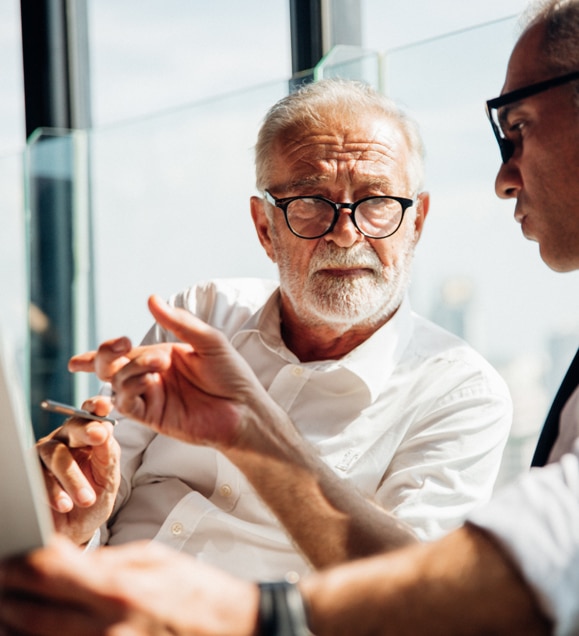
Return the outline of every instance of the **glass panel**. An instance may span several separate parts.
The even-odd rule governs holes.
[[[74,375],[75,398],[62,393],[71,381],[65,366],[70,353],[89,349],[108,337],[124,334],[139,342],[152,323],[145,301],[152,292],[166,296],[205,278],[236,276],[276,277],[278,272],[266,256],[256,237],[250,215],[249,198],[255,191],[253,147],[262,118],[270,107],[288,92],[288,82],[278,82],[122,126],[106,127],[88,133],[42,130],[31,139],[28,151],[29,208],[40,223],[32,224],[31,249],[37,256],[32,294],[47,298],[48,308],[34,308],[44,322],[44,330],[33,337],[34,382],[37,392],[31,398],[34,407],[44,397],[77,402],[98,389],[95,379],[82,373]],[[49,259],[42,245],[42,223],[51,223],[56,244]],[[53,415],[34,410],[38,434],[42,434],[57,424]],[[50,286],[54,277],[60,277],[61,294],[40,294],[37,285]],[[87,181],[90,156],[90,195]],[[68,302],[72,303],[72,314],[68,314]]]
[[[23,155],[25,144],[25,127],[24,123],[21,38],[19,0],[3,0],[0,4],[0,108],[0,182],[2,221],[0,237],[0,329],[8,350],[7,355],[15,355],[15,365],[22,378],[25,392],[28,390],[28,313],[27,276],[24,201]]]
[[[521,14],[529,6],[529,0],[486,0],[482,2],[466,2],[462,0],[385,0],[360,0],[362,16],[362,42],[364,47],[380,51],[387,50],[391,52],[396,48],[410,46],[442,35],[455,33],[461,30]]]
[[[268,108],[288,92],[288,82],[267,85],[131,124],[97,130],[92,137],[92,182],[95,242],[96,313],[98,317],[98,340],[124,334],[139,342],[152,322],[146,306],[147,297],[153,292],[166,296],[205,278],[244,276],[276,277],[277,273],[260,246],[250,217],[249,198],[255,191],[253,148],[261,121]]]
[[[68,359],[76,351],[89,349],[89,334],[92,327],[90,261],[91,247],[88,208],[89,199],[87,181],[87,136],[85,132],[37,130],[29,142],[27,156],[27,205],[29,213],[29,232],[31,285],[30,290],[31,314],[34,318],[31,324],[31,411],[37,435],[45,434],[63,421],[61,417],[41,411],[38,405],[45,397],[65,402],[75,401],[75,384],[81,395],[88,395],[90,376],[84,374],[70,375],[67,368]]]
[[[364,81],[378,89],[381,76],[381,55],[372,51],[366,51],[357,47],[340,45],[335,47],[319,62],[314,71],[314,80],[333,78],[354,79]]]
[[[3,291],[0,295],[0,329],[17,357],[17,362],[25,378],[27,374],[28,314],[27,273],[26,259],[27,253],[25,234],[23,179],[23,159],[22,154],[0,156],[0,192],[2,192],[2,230],[0,234],[0,287]]]
[[[214,0],[199,2],[188,0],[88,0],[94,125],[99,126],[156,113],[219,95],[223,95],[252,86],[286,78],[291,75],[291,52],[289,26],[289,3],[285,0]]]
[[[2,216],[2,229],[0,236],[0,328],[17,359],[17,364],[27,386],[28,364],[28,308],[25,224],[24,205],[23,152],[25,144],[20,20],[20,4],[18,0],[4,0],[0,5],[0,95],[0,184]]]
[[[403,103],[420,124],[427,149],[427,188],[431,193],[431,210],[416,255],[412,294],[415,309],[463,336],[497,367],[509,384],[516,405],[511,440],[506,455],[501,480],[509,479],[528,465],[538,432],[553,394],[579,342],[579,296],[576,292],[579,273],[556,275],[539,258],[537,245],[525,240],[513,219],[514,201],[499,201],[494,192],[494,181],[500,160],[499,151],[484,113],[484,100],[499,94],[513,41],[514,20],[497,23],[391,52],[387,57],[385,86],[389,95]]]
[[[0,7],[0,75],[2,79],[0,83],[0,155],[11,154],[22,151],[25,143],[24,111],[23,106],[24,100],[22,74],[21,32],[20,23],[20,2],[16,0],[1,0]]]

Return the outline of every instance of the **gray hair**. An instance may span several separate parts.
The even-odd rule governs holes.
[[[579,0],[541,0],[532,4],[530,8],[524,13],[522,26],[525,32],[537,25],[544,25],[543,51],[545,52],[545,61],[553,71],[562,74],[570,71],[579,70]]]
[[[271,160],[274,144],[287,131],[297,126],[306,128],[316,126],[326,121],[327,114],[375,112],[396,122],[407,141],[410,152],[410,161],[407,167],[409,182],[415,193],[423,188],[424,170],[424,149],[422,140],[417,124],[390,99],[363,82],[339,79],[327,79],[304,85],[295,92],[281,99],[267,113],[259,132],[255,148],[256,184],[258,190],[263,191],[268,185],[267,181],[271,166]]]

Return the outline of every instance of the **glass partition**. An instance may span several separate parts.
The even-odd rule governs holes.
[[[84,131],[48,130],[39,129],[30,138],[26,155],[26,171],[30,284],[29,292],[31,323],[30,337],[31,359],[30,377],[31,383],[31,411],[37,434],[45,434],[62,422],[62,417],[41,411],[39,405],[42,400],[48,398],[64,402],[76,401],[76,394],[86,396],[89,391],[89,376],[84,374],[71,375],[67,368],[68,358],[76,352],[86,350],[94,344],[94,317],[92,296],[93,274],[91,263],[90,199],[88,185],[88,135]]]
[[[97,332],[98,339],[125,334],[138,342],[152,323],[145,303],[151,292],[166,296],[205,278],[241,276],[276,277],[276,270],[265,255],[257,239],[250,216],[249,197],[255,193],[253,150],[259,125],[268,108],[288,92],[288,81],[282,81],[262,86],[127,125],[96,130],[91,135],[92,178]]]
[[[27,379],[28,367],[27,361],[28,339],[28,286],[23,189],[23,161],[22,152],[10,155],[0,156],[0,192],[2,192],[2,230],[0,234],[0,277],[2,292],[0,296],[0,327],[2,334],[16,358],[24,379]]]
[[[166,297],[205,278],[241,276],[277,277],[277,271],[261,248],[251,221],[249,199],[255,193],[253,147],[262,118],[270,107],[288,92],[289,81],[279,81],[123,125],[84,131],[39,130],[28,143],[27,158],[28,211],[37,222],[29,223],[31,252],[44,254],[43,259],[33,260],[32,314],[43,328],[32,328],[33,386],[37,388],[31,398],[37,434],[44,434],[60,422],[35,407],[44,397],[77,402],[98,390],[98,383],[90,376],[77,373],[72,381],[65,365],[71,353],[86,350],[109,337],[125,334],[138,343],[152,323],[145,303],[152,292]],[[44,239],[49,233],[46,223],[57,227],[54,251],[47,255]],[[46,293],[55,278],[61,278],[60,295]],[[40,308],[35,301],[40,284],[46,287],[41,295],[48,306]],[[65,388],[70,382],[75,395],[67,395]]]
[[[0,163],[0,169],[4,166],[4,156],[13,155],[23,152],[25,135],[25,121],[23,105],[24,99],[24,92],[22,72],[22,44],[20,18],[20,0],[1,0],[0,5],[0,76],[2,80],[0,86]],[[19,187],[23,186],[20,181]]]
[[[333,48],[318,64],[314,70],[314,80],[334,78],[349,78],[364,81],[377,89],[381,89],[382,74],[381,69],[382,57],[378,52],[368,51],[352,46],[339,45]]]
[[[93,121],[97,127],[157,113],[243,89],[291,75],[290,17],[288,0],[214,0],[198,2],[187,0],[87,0],[89,15],[89,33]]]

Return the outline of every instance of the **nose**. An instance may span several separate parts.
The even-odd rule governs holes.
[[[327,241],[332,241],[340,247],[349,247],[364,240],[364,236],[356,227],[351,217],[351,210],[342,207],[337,221],[332,231],[324,236]]]
[[[498,197],[504,199],[513,198],[517,198],[522,186],[522,177],[514,159],[512,158],[505,163],[501,164],[495,182],[495,191]]]

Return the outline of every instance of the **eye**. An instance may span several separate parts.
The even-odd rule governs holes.
[[[522,136],[529,123],[529,109],[523,105],[519,105],[504,111],[502,119],[502,128],[504,136],[510,139],[516,139]]]
[[[520,119],[516,120],[509,124],[507,128],[507,132],[512,133],[520,133],[523,128],[525,127],[526,123],[524,120]]]

